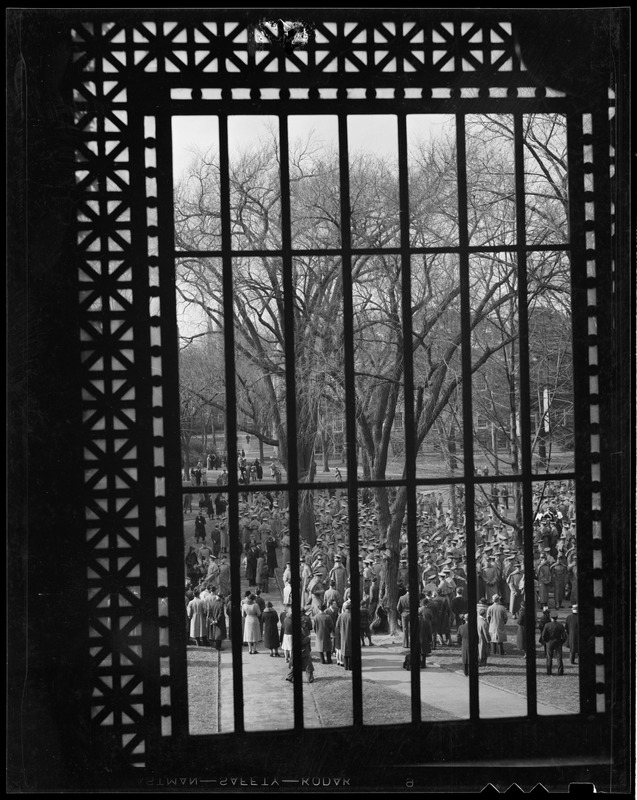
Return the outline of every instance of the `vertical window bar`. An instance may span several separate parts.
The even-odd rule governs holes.
[[[176,306],[176,274],[174,256],[174,224],[171,115],[162,112],[157,118],[157,141],[158,163],[157,167],[159,247],[160,296],[163,373],[161,385],[163,396],[166,499],[166,530],[180,532],[179,536],[166,536],[170,630],[170,674],[172,734],[187,733],[188,717],[187,686],[187,639],[184,621],[183,592],[183,512],[181,458],[179,435],[180,423],[179,384],[170,377],[179,374],[178,332]],[[179,505],[169,500],[179,496]]]
[[[597,305],[586,312],[596,315],[596,335],[587,337],[588,346],[597,346],[597,362],[599,387],[605,387],[599,394],[600,419],[610,419],[612,412],[612,373],[619,368],[619,364],[601,354],[611,353],[613,315],[604,312],[604,300],[609,308],[613,294],[611,222],[611,198],[608,177],[610,173],[609,155],[611,144],[608,98],[598,95],[592,120],[594,145],[593,160],[593,187],[595,199],[593,251],[596,268],[595,278]],[[601,550],[601,564],[602,598],[606,600],[600,630],[595,619],[595,635],[603,637],[604,688],[596,679],[595,694],[605,694],[605,710],[617,708],[617,699],[608,694],[616,685],[612,680],[613,664],[620,663],[613,659],[621,640],[622,624],[618,606],[617,589],[622,580],[611,576],[605,566],[620,558],[622,550],[621,537],[608,536],[611,504],[614,488],[611,482],[603,478],[611,474],[608,468],[611,433],[605,426],[599,429],[599,453],[590,457],[591,493],[599,492],[601,509],[595,511],[595,519],[599,520],[602,535]],[[591,439],[594,432],[589,409],[589,450],[593,450]],[[595,458],[600,470],[596,480],[592,473]],[[605,623],[612,613],[612,627]],[[598,538],[591,529],[591,541]]]
[[[529,360],[528,291],[526,248],[526,212],[525,208],[523,118],[522,114],[514,114],[514,156],[516,207],[516,230],[518,278],[518,328],[520,383],[520,408],[523,523],[524,574],[529,577],[534,575],[533,521],[532,447]],[[525,579],[525,601],[527,609],[533,609],[533,617],[527,616],[528,621],[525,627],[526,647],[527,715],[534,718],[537,714],[536,656],[535,639],[535,611],[536,607],[534,581]]]
[[[411,285],[410,230],[408,164],[406,116],[402,114],[397,116],[398,128],[398,153],[401,253],[403,336],[403,356],[405,455],[405,471],[407,498],[407,526],[410,606],[411,686],[412,723],[421,722],[420,669],[420,645],[418,604],[420,581],[418,573],[418,565],[415,468],[416,460],[416,440],[417,432],[414,428],[414,384]],[[413,597],[415,607],[411,609]]]
[[[239,515],[239,502],[236,441],[237,437],[236,410],[237,404],[236,393],[233,288],[231,242],[230,195],[228,121],[227,114],[219,115],[220,202],[221,212],[222,275],[224,320],[225,327],[224,336],[226,403],[229,411],[226,415],[227,436],[228,490],[228,528],[230,543],[230,566],[232,602],[231,609],[231,628],[233,632],[241,631],[241,578],[240,573],[241,545],[238,527]],[[239,734],[244,731],[242,662],[242,642],[240,636],[233,635],[231,640],[234,705],[234,731]]]
[[[463,422],[466,534],[469,643],[470,656],[469,665],[469,695],[470,719],[476,722],[479,716],[478,675],[477,653],[478,649],[477,618],[477,578],[475,566],[475,499],[472,406],[472,373],[471,330],[469,242],[468,227],[468,199],[466,165],[466,143],[465,116],[459,113],[456,118],[457,132],[457,145],[459,249],[462,348],[461,357],[462,383]]]
[[[360,583],[358,579],[359,543],[357,475],[356,420],[353,301],[352,296],[352,266],[350,220],[350,197],[347,114],[339,114],[339,147],[341,222],[344,329],[344,367],[346,394],[347,489],[348,496],[349,546],[349,566],[352,610],[352,679],[353,725],[362,726],[362,694],[360,620]]]
[[[297,444],[296,387],[295,352],[293,265],[292,260],[289,159],[288,118],[283,115],[279,118],[280,156],[282,261],[285,317],[284,323],[286,378],[286,392],[289,524],[291,536],[291,559],[293,615],[293,673],[295,730],[303,730],[303,694],[301,660],[301,609],[300,586],[300,536],[298,506],[299,477],[298,472]]]
[[[585,208],[586,196],[584,184],[583,142],[584,134],[581,114],[567,116],[568,195],[569,199],[569,228],[571,232],[571,298],[574,365],[573,386],[574,397],[582,401],[574,403],[574,416],[576,495],[576,528],[580,653],[579,664],[580,686],[580,711],[584,714],[596,714],[595,678],[594,603],[592,529],[591,475],[589,454],[590,446],[590,382],[587,348],[581,345],[588,338],[588,280],[583,279],[587,272],[587,260],[585,234]]]
[[[155,530],[154,475],[149,471],[140,471],[138,482],[139,528],[139,545],[141,553],[139,586],[140,594],[140,606],[131,613],[139,613],[147,620],[156,619],[157,611],[156,570],[156,545],[154,537],[145,537],[144,531]],[[149,370],[152,362],[149,311],[150,290],[148,268],[132,269],[132,300],[135,311],[133,330],[134,356],[136,362]],[[145,169],[131,185],[131,230],[140,234],[132,237],[131,261],[146,265],[148,247],[146,209]],[[138,447],[150,454],[148,463],[152,464],[153,417],[152,402],[152,387],[148,381],[137,380],[135,386],[135,431]],[[159,676],[158,642],[152,625],[142,625],[141,649],[148,671],[144,678],[145,687],[158,686]],[[138,110],[130,115],[131,139],[130,149],[133,163],[144,165],[146,141],[144,113]],[[161,720],[158,703],[148,690],[144,704],[144,714],[146,747],[161,736]],[[99,223],[101,227],[100,244],[101,253],[108,257],[111,246],[108,237],[108,227],[102,216]],[[123,613],[121,594],[117,592],[115,620]],[[123,677],[121,673],[114,676],[114,692],[122,690]],[[108,451],[114,459],[115,431],[110,426],[109,439],[113,449]],[[106,147],[104,137],[99,138],[99,153],[102,158]],[[123,656],[118,650],[113,660],[122,664]],[[109,560],[108,572],[114,571],[114,564]],[[110,490],[114,488],[112,477],[108,481]],[[105,185],[99,196],[104,197],[106,190]],[[120,719],[124,719],[123,711],[119,710]]]

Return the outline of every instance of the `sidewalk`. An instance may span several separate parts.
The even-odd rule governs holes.
[[[249,656],[247,647],[242,648],[244,723],[246,731],[290,729],[294,727],[294,713],[293,684],[285,680],[289,670],[282,649],[280,658],[271,658],[267,649],[260,643],[257,647],[257,656]],[[231,732],[234,728],[233,684],[231,643],[226,641],[220,656],[218,679],[219,695],[219,733]],[[303,683],[304,727],[322,727],[310,684]],[[279,616],[283,610],[282,596],[276,578],[271,578],[269,584],[270,591],[261,595],[266,602],[271,601]],[[241,577],[241,596],[249,588],[246,579]]]

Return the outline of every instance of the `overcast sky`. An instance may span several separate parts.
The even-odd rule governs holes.
[[[173,117],[174,180],[178,180],[193,160],[193,151],[199,149],[218,148],[217,117],[188,117]],[[392,115],[353,115],[348,118],[348,134],[350,150],[362,150],[393,159],[397,159],[397,126],[396,117]],[[331,145],[336,146],[338,137],[336,116],[304,115],[290,118],[289,137],[291,142],[299,138],[304,139],[310,132],[329,149]],[[229,117],[229,139],[232,148],[238,151],[258,145],[260,139],[267,134],[267,123],[278,125],[275,117],[237,117]],[[410,147],[419,139],[441,136],[449,117],[438,115],[409,115],[407,125]]]

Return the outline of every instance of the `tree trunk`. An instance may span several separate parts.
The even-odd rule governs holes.
[[[397,620],[398,616],[397,608],[398,596],[398,571],[400,555],[400,535],[406,507],[407,495],[404,487],[399,488],[393,510],[390,510],[387,488],[382,486],[374,488],[377,511],[379,532],[381,537],[386,536],[386,550],[387,554],[385,576],[385,594],[383,600],[383,604],[387,612],[390,631],[390,635],[394,636],[398,634]]]
[[[190,478],[190,441],[188,437],[188,440],[182,440],[183,473],[184,480],[189,482]]]
[[[363,446],[361,449],[362,464],[363,474],[363,479],[368,480],[372,477],[371,476],[370,461],[366,450]]]
[[[316,530],[314,500],[314,492],[311,490],[301,491],[299,498],[299,529],[300,537],[308,542],[313,547],[316,543]],[[316,470],[316,463],[312,460],[309,472],[307,476],[307,481],[311,483],[314,479]]]
[[[330,473],[329,461],[328,448],[328,442],[326,434],[324,430],[321,433],[321,437],[323,453],[323,473]]]
[[[452,518],[454,525],[458,524],[457,497],[457,487],[455,483],[452,483],[450,486],[449,496],[450,502],[450,507]],[[453,471],[452,474],[453,477]]]

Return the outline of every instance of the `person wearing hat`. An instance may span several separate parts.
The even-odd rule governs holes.
[[[336,583],[333,579],[329,581],[328,589],[325,591],[324,600],[325,605],[329,607],[333,601],[336,601],[337,605],[340,611],[343,601],[343,597],[336,587]]]
[[[221,651],[223,641],[227,636],[227,632],[224,601],[217,588],[213,588],[209,597],[206,602],[208,638],[209,642],[213,642],[216,650]]]
[[[431,654],[432,648],[433,631],[432,626],[432,620],[433,616],[431,611],[428,607],[426,598],[422,598],[418,611],[418,627],[420,648],[421,668],[427,668],[426,657]]]
[[[524,586],[524,575],[519,563],[515,562],[508,575],[507,580],[509,591],[509,612],[516,620],[523,596]]]
[[[309,589],[309,584],[313,576],[310,565],[303,559],[300,560],[300,577],[301,585],[300,589],[301,601],[301,609],[304,610],[311,606],[311,595]]]
[[[292,652],[293,622],[293,612],[290,604],[290,607],[285,609],[281,613],[279,617],[280,625],[280,643],[284,653],[286,663],[290,662]]]
[[[457,633],[458,642],[461,646],[461,659],[465,676],[469,677],[469,662],[470,658],[469,641],[469,636],[468,613],[461,616],[463,621],[459,627]]]
[[[565,590],[565,586],[568,573],[568,569],[565,563],[563,556],[558,554],[557,561],[553,564],[550,567],[554,592],[554,601],[556,608],[561,608]]]
[[[211,553],[209,557],[209,561],[208,566],[206,577],[206,583],[209,585],[218,585],[219,567],[217,563],[217,559],[215,555]]]
[[[558,621],[559,612],[556,607],[550,613],[551,621],[543,627],[541,638],[546,648],[547,658],[547,675],[552,676],[553,661],[555,658],[557,665],[557,675],[562,676],[564,673],[562,649],[563,645],[567,640],[567,635],[564,625]]]
[[[456,587],[454,580],[450,576],[449,568],[444,568],[440,573],[440,581],[437,587],[438,594],[449,602],[454,595]]]
[[[344,597],[348,573],[343,563],[343,556],[338,552],[334,557],[334,565],[330,571],[328,578],[330,582],[334,580],[335,587],[341,597]]]
[[[510,552],[510,548],[502,549],[499,559],[499,569],[500,575],[498,585],[498,593],[501,596],[503,605],[508,608],[510,603],[510,596],[511,594],[508,579],[510,573],[513,569],[515,559]]]
[[[257,564],[260,552],[255,540],[251,538],[245,549],[245,557],[246,569],[245,576],[249,586],[252,587],[256,587],[256,576]]]
[[[494,655],[498,652],[504,656],[504,644],[507,640],[506,625],[508,621],[508,614],[505,607],[502,603],[500,595],[497,594],[493,596],[493,602],[487,610],[486,618],[489,625],[489,631]]]
[[[360,603],[359,616],[359,624],[360,630],[361,646],[365,646],[365,638],[368,638],[368,646],[374,646],[371,637],[371,628],[370,630],[371,618],[369,608],[369,599],[363,598]]]
[[[325,589],[321,572],[317,570],[313,570],[312,576],[308,584],[308,590],[311,600],[311,607],[309,613],[311,617],[317,615],[324,604]]]
[[[200,542],[205,543],[206,537],[206,520],[201,512],[195,517],[195,542],[198,543]]]
[[[410,601],[409,592],[407,592],[399,597],[397,605],[397,611],[400,617],[403,634],[403,640],[402,645],[405,649],[410,647]]]
[[[551,616],[548,604],[544,604],[543,608],[538,620],[538,628],[540,632],[539,637],[539,644],[543,647],[546,657],[546,646],[542,638],[542,633],[544,628],[551,620]]]
[[[345,670],[351,670],[352,640],[352,628],[351,605],[351,600],[344,601],[342,611],[337,622],[340,640],[340,655]]]
[[[210,558],[212,554],[212,549],[208,545],[204,543],[199,548],[197,557],[199,564],[201,568],[201,574],[205,576],[210,562]]]
[[[570,613],[567,616],[565,622],[565,628],[567,636],[567,643],[570,653],[570,663],[574,665],[579,654],[579,637],[578,614],[578,604],[572,604]]]
[[[483,667],[488,665],[488,658],[490,650],[491,637],[489,630],[489,625],[487,619],[487,611],[483,608],[478,614],[477,618],[478,640],[478,665]]]
[[[323,583],[327,582],[328,578],[328,571],[324,559],[323,555],[321,553],[317,553],[316,556],[311,565],[312,570],[314,575],[319,575]]]
[[[334,620],[331,614],[327,613],[326,605],[322,605],[317,613],[313,618],[313,629],[316,636],[315,643],[315,650],[319,653],[322,663],[332,664],[332,659]]]
[[[265,551],[261,550],[257,559],[256,572],[255,576],[257,586],[261,592],[269,592],[269,581],[270,573],[267,561],[267,555]]]
[[[551,569],[545,554],[544,553],[540,555],[540,561],[536,571],[536,578],[538,589],[538,601],[544,605],[548,604],[549,596],[552,580],[552,576]]]
[[[522,600],[519,609],[517,619],[516,642],[517,649],[524,653],[524,657],[526,660],[526,636],[525,632],[526,620],[526,610],[525,601]]]
[[[455,595],[450,602],[450,606],[456,629],[462,624],[462,616],[468,612],[468,602],[464,592],[464,587],[457,587],[455,591]]]
[[[499,569],[498,569],[495,556],[489,554],[487,564],[481,571],[482,579],[487,597],[491,597],[498,593],[498,584],[500,577]]]
[[[201,599],[201,588],[195,587],[193,599],[189,601],[186,610],[186,615],[190,622],[189,635],[191,639],[195,640],[198,646],[208,646],[207,629],[206,601]]]

